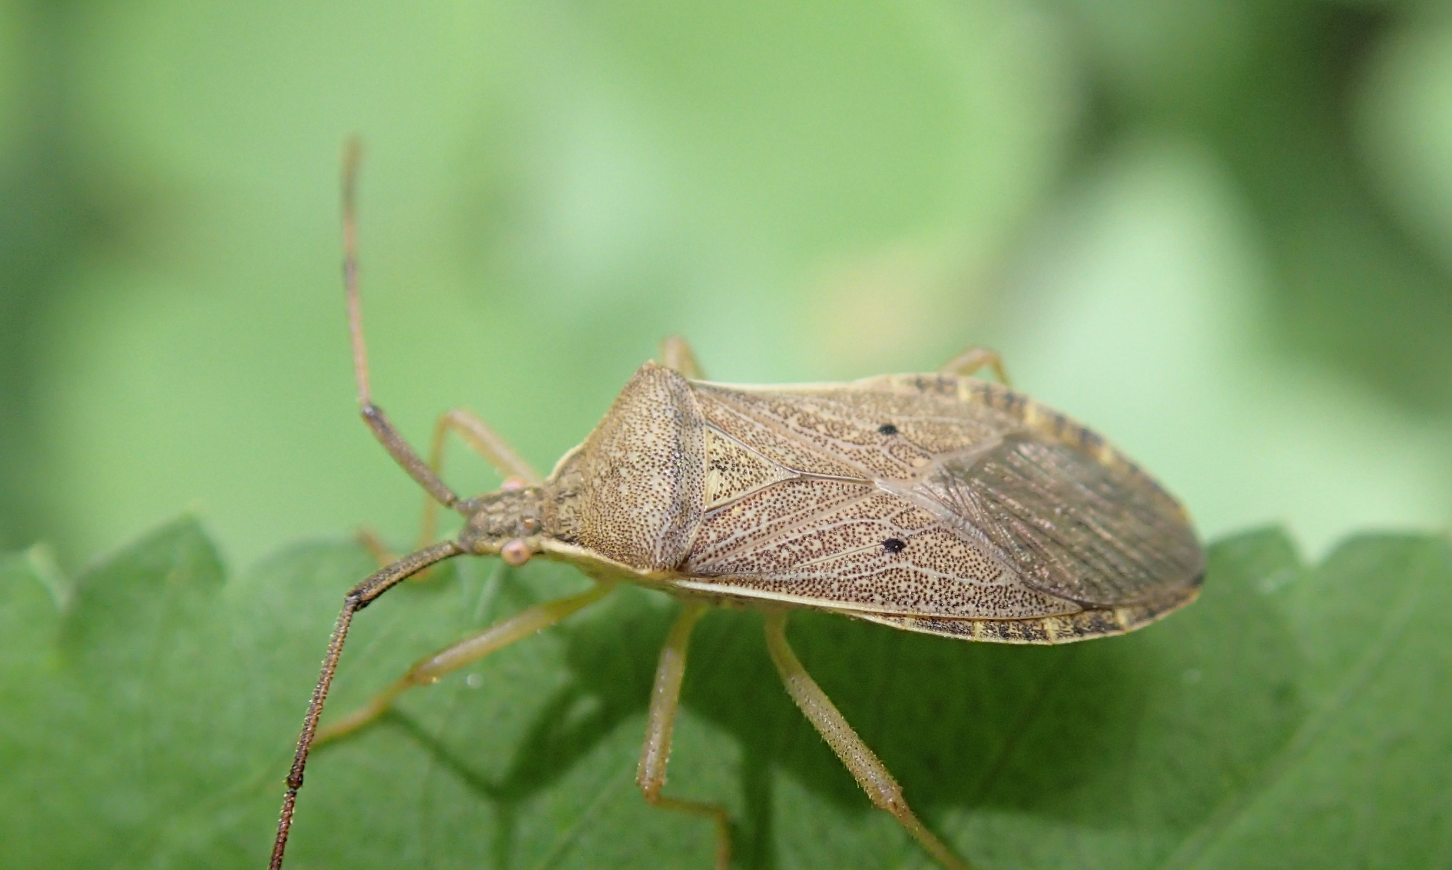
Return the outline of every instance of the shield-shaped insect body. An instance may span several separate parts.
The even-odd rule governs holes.
[[[718,869],[729,865],[729,819],[723,807],[663,796],[671,737],[691,629],[712,603],[754,607],[764,613],[767,648],[789,694],[876,804],[888,812],[944,867],[967,866],[914,816],[895,780],[802,667],[785,638],[786,613],[811,607],[908,630],[966,639],[1018,643],[1058,643],[1131,631],[1194,599],[1201,582],[1205,558],[1185,512],[1154,480],[1092,431],[1002,385],[969,377],[980,366],[999,367],[995,353],[972,348],[934,374],[888,375],[848,383],[758,387],[702,381],[685,342],[667,340],[660,363],[639,368],[595,430],[543,479],[477,417],[458,409],[439,419],[431,462],[423,461],[393,427],[369,393],[357,289],[352,200],[354,153],[345,176],[345,265],[356,378],[364,420],[389,453],[435,500],[466,518],[460,534],[389,563],[346,595],[299,738],[269,867],[280,869],[308,754],[314,741],[347,732],[375,719],[393,698],[558,622],[626,581],[663,589],[683,603],[660,656],[636,781],[649,803],[710,819],[716,827]],[[353,617],[387,590],[439,561],[465,554],[497,555],[516,566],[535,556],[571,562],[598,582],[588,591],[529,608],[420,662],[361,709],[319,731],[323,705]],[[461,500],[439,477],[439,450],[452,430],[507,476],[499,491]]]
[[[947,374],[881,376],[851,383],[747,388],[696,381],[649,362],[636,373],[593,434],[565,457],[535,495],[541,530],[529,542],[545,555],[578,563],[598,579],[624,579],[753,604],[803,605],[924,632],[998,641],[1052,643],[1129,631],[1193,599],[1203,571],[1203,554],[1184,511],[1159,485],[1095,433],[1020,394],[990,382]],[[516,530],[471,528],[461,540],[475,552],[495,552]]]

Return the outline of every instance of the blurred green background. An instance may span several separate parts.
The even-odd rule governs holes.
[[[1314,556],[1351,528],[1448,526],[1452,511],[1452,10],[1440,4],[1152,0],[667,3],[50,2],[0,3],[0,548],[50,540],[71,569],[183,510],[196,509],[237,568],[290,541],[372,525],[401,546],[415,532],[420,496],[356,421],[340,284],[337,192],[340,143],[356,130],[368,145],[361,198],[364,291],[376,396],[417,443],[447,407],[473,407],[543,468],[582,437],[664,333],[687,334],[711,377],[726,381],[803,381],[930,369],[969,342],[999,347],[1018,386],[1100,429],[1184,497],[1207,535],[1283,520]],[[459,449],[446,474],[463,490],[492,486],[490,473]]]

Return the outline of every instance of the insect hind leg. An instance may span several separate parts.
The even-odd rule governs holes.
[[[808,719],[832,748],[875,805],[892,814],[932,857],[949,870],[970,870],[970,865],[956,855],[917,819],[902,794],[902,789],[882,762],[861,739],[831,701],[806,671],[785,638],[786,611],[777,610],[766,613],[766,638],[769,652],[789,694]]]
[[[991,349],[974,345],[967,348],[942,365],[938,370],[940,374],[949,374],[967,377],[972,375],[984,368],[992,368],[999,382],[1007,386],[1011,386],[999,353]]]
[[[671,335],[662,339],[660,346],[661,363],[685,377],[689,379],[698,380],[704,379],[705,375],[689,343],[683,336]]]
[[[730,863],[730,829],[728,813],[720,805],[666,797],[660,794],[665,782],[673,732],[690,635],[696,623],[708,607],[703,602],[687,600],[669,632],[659,660],[648,717],[646,735],[637,774],[637,782],[647,802],[657,807],[707,818],[714,822],[717,838],[715,870],[726,870]]]

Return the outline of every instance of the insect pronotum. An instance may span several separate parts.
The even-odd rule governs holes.
[[[679,338],[663,341],[661,363],[647,362],[636,372],[593,432],[542,478],[481,421],[465,410],[450,411],[437,422],[431,462],[422,461],[372,401],[368,383],[357,280],[354,192],[359,151],[350,143],[345,160],[343,195],[346,296],[362,419],[394,459],[437,503],[465,517],[460,533],[388,564],[348,592],[333,632],[290,770],[270,867],[280,869],[305,764],[353,615],[405,579],[458,555],[498,556],[513,566],[537,557],[572,563],[596,582],[591,590],[527,609],[420,662],[367,705],[321,732],[327,737],[357,728],[381,714],[396,696],[558,622],[625,581],[663,590],[682,602],[660,656],[636,781],[648,803],[709,819],[717,830],[716,867],[730,864],[729,819],[723,807],[662,795],[690,632],[707,607],[726,603],[762,611],[768,650],[790,695],[878,807],[890,812],[936,861],[949,868],[968,867],[912,813],[897,782],[807,673],[785,639],[786,618],[794,607],[825,610],[910,631],[993,642],[1053,644],[1118,634],[1137,629],[1196,598],[1205,558],[1184,509],[1161,486],[1093,431],[1003,385],[969,377],[984,366],[1003,372],[996,353],[972,347],[935,373],[879,376],[853,382],[776,386],[735,386],[704,381],[689,349]],[[449,430],[461,436],[506,477],[501,489],[468,499],[458,497],[437,475],[439,451]],[[425,535],[431,537],[432,513],[426,509]]]

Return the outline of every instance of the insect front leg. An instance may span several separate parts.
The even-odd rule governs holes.
[[[687,600],[669,632],[659,660],[648,716],[646,735],[637,774],[637,783],[647,801],[654,806],[705,817],[713,821],[717,829],[716,870],[726,870],[730,862],[730,833],[729,818],[724,808],[718,805],[666,797],[660,794],[665,782],[674,726],[690,635],[696,623],[708,607],[703,602]]]
[[[986,367],[992,369],[1000,383],[1010,387],[1010,381],[997,351],[975,345],[967,348],[942,365],[938,370],[940,374],[949,374],[967,377]]]
[[[786,612],[779,610],[766,613],[766,638],[769,651],[790,696],[839,757],[875,805],[891,813],[935,860],[950,870],[969,870],[969,865],[951,851],[916,818],[903,796],[901,787],[876,755],[870,750],[804,668],[790,647],[785,636]]]
[[[484,421],[467,409],[457,408],[439,416],[434,429],[428,463],[429,471],[441,476],[444,450],[449,432],[454,432],[472,449],[486,460],[504,479],[504,489],[540,485],[543,477]],[[438,503],[430,494],[426,494],[423,504],[418,547],[424,547],[436,537]],[[357,540],[383,565],[389,564],[396,558],[375,531],[365,527],[357,532]],[[416,582],[428,579],[432,572],[424,571],[409,579]]]
[[[497,433],[473,412],[463,408],[455,408],[440,416],[435,425],[430,452],[429,467],[436,474],[441,474],[444,449],[448,433],[453,431],[472,449],[487,461],[504,479],[503,488],[518,488],[541,485],[543,477]],[[438,502],[427,496],[424,501],[419,539],[425,544],[436,536]]]
[[[496,432],[474,413],[465,408],[455,408],[440,416],[435,426],[430,457],[430,466],[437,473],[441,471],[443,449],[447,433],[453,430],[472,449],[487,461],[505,480],[505,486],[537,486],[543,482],[542,476]]]
[[[679,335],[671,335],[662,339],[660,347],[661,364],[692,380],[703,380],[705,376],[687,340]]]
[[[443,676],[506,646],[556,624],[570,615],[602,598],[613,586],[598,583],[584,592],[530,607],[460,642],[447,647],[416,663],[408,672],[361,707],[318,731],[316,740],[321,743],[347,734],[374,720],[386,710],[396,697],[412,687],[434,683]]]

